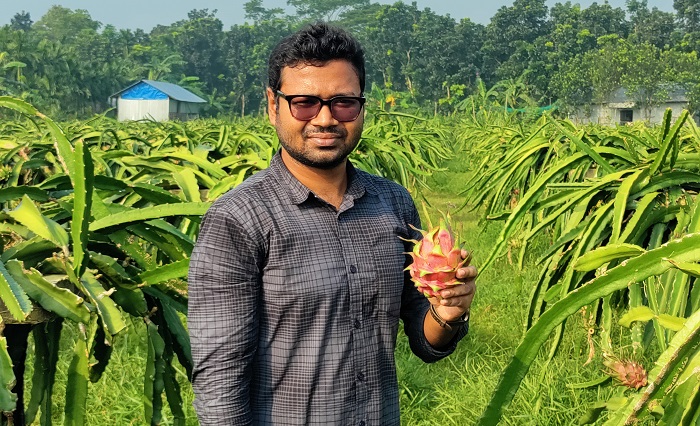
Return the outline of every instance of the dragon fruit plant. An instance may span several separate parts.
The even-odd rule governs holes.
[[[439,226],[426,231],[416,228],[423,236],[421,240],[408,240],[414,243],[413,251],[408,253],[414,261],[407,267],[416,288],[427,297],[440,297],[439,292],[444,289],[461,283],[456,277],[456,271],[461,267],[468,264],[471,259],[471,253],[464,259],[461,255],[462,251],[449,224],[449,218],[445,217],[440,222]]]

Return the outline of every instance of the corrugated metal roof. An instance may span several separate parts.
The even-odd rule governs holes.
[[[687,102],[687,92],[682,87],[676,86],[671,86],[667,88],[668,92],[667,93],[668,97],[663,101],[668,102]],[[625,87],[620,87],[614,91],[608,99],[608,103],[620,103],[633,102],[633,100],[627,93]]]
[[[176,84],[145,79],[136,82],[109,97],[114,98],[138,84],[142,82],[151,86],[162,92],[171,98],[178,101],[194,103],[206,103],[206,101],[188,90]]]
[[[193,93],[176,84],[149,80],[141,80],[144,82],[156,88],[175,100],[194,103],[206,103],[206,101]]]

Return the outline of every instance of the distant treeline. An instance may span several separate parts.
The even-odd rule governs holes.
[[[415,2],[383,5],[364,0],[287,0],[296,12],[290,15],[280,8],[266,9],[262,0],[251,0],[245,3],[246,23],[225,29],[215,10],[192,10],[186,19],[148,31],[119,29],[93,20],[87,11],[54,6],[35,23],[27,12],[16,13],[9,24],[0,27],[0,93],[24,98],[43,111],[64,118],[100,113],[109,108],[108,97],[138,79],[162,80],[179,84],[207,99],[206,114],[245,115],[263,112],[267,57],[272,46],[281,38],[310,21],[325,20],[347,28],[359,38],[366,50],[369,95],[385,103],[433,112],[453,112],[470,95],[484,94],[484,88],[495,88],[502,105],[509,107],[556,104],[563,109],[604,100],[621,86],[642,107],[662,102],[670,90],[685,89],[695,111],[700,103],[700,5],[697,0],[673,0],[674,13],[648,7],[647,0],[626,0],[626,9],[595,3],[586,8],[568,1],[548,8],[543,0],[517,0],[510,6],[500,8],[487,25],[419,9]]]

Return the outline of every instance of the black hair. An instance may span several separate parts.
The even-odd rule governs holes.
[[[365,82],[365,69],[364,52],[358,41],[346,31],[323,22],[319,22],[307,26],[280,41],[277,46],[273,49],[268,62],[268,85],[274,91],[279,90],[281,85],[281,70],[285,67],[293,67],[299,64],[320,65],[329,61],[340,59],[349,61],[358,74],[361,92],[364,92]]]

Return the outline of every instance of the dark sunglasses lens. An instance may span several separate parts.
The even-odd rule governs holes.
[[[335,98],[331,103],[331,110],[333,117],[337,120],[342,122],[355,120],[359,115],[362,106],[359,100],[351,98],[341,98]]]
[[[292,115],[297,119],[302,120],[310,120],[314,118],[320,111],[321,105],[320,99],[311,97],[295,97],[290,104],[291,108]]]

